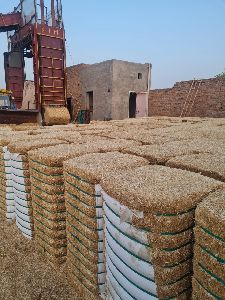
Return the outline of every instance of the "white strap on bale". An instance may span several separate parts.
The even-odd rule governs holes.
[[[5,172],[6,178],[5,184],[6,198],[6,217],[8,221],[15,219],[15,206],[14,199],[13,182],[11,174],[12,170],[11,164],[12,164],[11,158],[11,154],[8,150],[7,147],[3,147],[4,157]]]

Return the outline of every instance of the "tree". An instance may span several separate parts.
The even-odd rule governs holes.
[[[215,76],[215,78],[225,78],[225,71]]]

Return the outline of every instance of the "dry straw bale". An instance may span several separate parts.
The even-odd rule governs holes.
[[[215,298],[215,297],[207,292],[197,280],[193,277],[192,282],[192,290],[193,288],[192,299],[195,300],[203,299],[206,300],[214,300]]]
[[[44,109],[44,119],[45,125],[49,125],[60,124],[58,125],[64,124],[68,124],[70,121],[70,117],[68,109],[66,107],[52,106],[46,106]]]
[[[198,244],[208,251],[213,255],[215,255],[219,258],[217,259],[225,260],[225,240],[219,237],[221,236],[218,236],[217,240],[213,235],[213,230],[209,230],[212,228],[203,229],[196,226],[195,229],[195,238]]]
[[[44,139],[34,139],[36,140],[26,141],[19,141],[10,143],[8,146],[9,151],[12,153],[27,154],[29,150],[30,151],[36,149],[58,144],[62,143],[62,141],[57,139],[48,140]]]
[[[45,150],[34,151],[30,155],[31,159],[36,160],[34,161],[39,161],[50,166],[58,166],[56,167],[62,166],[64,161],[74,157],[83,155],[89,153],[102,152],[106,152],[119,151],[132,145],[138,145],[138,143],[132,141],[128,141],[120,139],[116,140],[100,140],[95,143],[89,143],[78,145],[74,144],[66,145],[59,145],[56,147],[49,147]]]
[[[118,152],[110,152],[108,153],[101,153],[89,154],[69,160],[64,163],[64,169],[67,173],[71,173],[94,184],[99,183],[101,179],[104,175],[113,171],[131,169],[141,166],[148,165],[148,161],[142,158],[127,154],[123,154]]]
[[[204,288],[212,294],[217,296],[216,300],[217,299],[224,299],[225,297],[225,293],[224,282],[220,282],[219,280],[214,277],[210,275],[209,271],[201,264],[194,260],[193,269],[194,273],[194,277],[204,286]]]
[[[177,168],[185,169],[194,172],[200,173],[203,175],[213,178],[217,180],[225,181],[225,156],[223,156],[219,154],[201,153],[202,154],[189,155],[174,157],[176,158],[171,159],[167,162],[167,166]]]
[[[197,244],[195,244],[194,253],[194,255],[195,261],[199,262],[203,265],[211,272],[215,274],[216,274],[216,276],[220,278],[224,281],[225,281],[225,270],[224,272],[225,264],[221,262],[223,261],[222,260],[218,260],[205,251],[204,248],[203,248]]]
[[[150,225],[149,242],[152,246],[153,265],[157,272],[156,279],[158,296],[161,298],[178,296],[184,290],[190,289],[191,283],[191,275],[190,264],[182,264],[190,259],[193,254],[193,233],[192,228],[194,220],[193,215],[193,211],[198,203],[201,202],[203,197],[213,190],[222,187],[222,183],[216,181],[200,175],[181,170],[173,169],[161,166],[145,166],[129,171],[106,174],[101,182],[103,189],[111,196],[118,200],[124,205],[131,209],[137,209],[144,212],[144,220],[148,215],[147,224],[145,222],[141,225]],[[171,221],[167,225],[168,227],[163,226],[163,220],[170,217]],[[175,232],[171,231],[169,224],[177,223],[173,228]],[[168,231],[169,235],[166,239],[162,234]],[[180,263],[182,266],[176,270],[176,266]],[[181,228],[177,227],[180,223]],[[158,270],[161,271],[160,277]],[[184,222],[185,228],[182,227]],[[176,239],[177,243],[173,243]],[[199,177],[192,177],[196,175]],[[184,232],[182,236],[182,229]]]
[[[192,272],[192,256],[188,257],[190,258],[184,260],[184,262],[181,262],[173,267],[169,266],[170,267],[164,267],[157,265],[154,266],[155,278],[156,282],[164,282],[165,285],[172,283],[170,282],[175,282],[177,281],[185,275],[187,274],[191,274]]]
[[[192,209],[189,211],[185,212],[181,214],[173,215],[171,219],[171,215],[162,215],[164,214],[155,215],[151,213],[144,213],[144,217],[143,218],[137,217],[139,216],[134,215],[132,221],[133,225],[139,228],[151,228],[156,233],[160,233],[164,232],[171,233],[184,231],[194,226],[194,215],[195,211],[196,210]]]
[[[182,170],[169,168],[162,166],[154,166],[146,166],[123,172],[113,173],[105,175],[101,182],[103,189],[109,194],[126,206],[132,209],[135,209],[149,213],[162,213],[160,214],[172,213],[176,214],[184,212],[196,207],[203,197],[213,190],[224,187],[224,184],[215,180],[205,177],[201,175]]]
[[[173,141],[173,142],[162,144],[164,145],[147,145],[136,147],[132,147],[124,150],[125,153],[128,153],[136,155],[143,157],[147,159],[153,164],[164,164],[170,159],[174,157],[184,155],[191,154],[195,154],[201,152],[205,152],[208,150],[206,149],[201,149],[196,145],[191,144],[183,141]]]
[[[212,193],[200,204],[198,206],[196,210],[196,224],[206,229],[209,229],[213,234],[218,236],[225,240],[225,234],[224,230],[225,222],[225,190],[220,190],[213,193]]]

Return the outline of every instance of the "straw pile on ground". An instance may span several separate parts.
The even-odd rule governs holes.
[[[13,142],[8,145],[8,149],[10,153],[11,161],[11,176],[13,192],[14,199],[15,203],[16,223],[18,227],[27,238],[32,238],[33,234],[33,218],[32,214],[31,193],[30,195],[31,189],[30,176],[28,158],[28,151],[35,149],[53,145],[61,144],[61,140],[47,139],[45,140],[33,140],[21,141]]]
[[[163,299],[165,298],[182,297],[182,299],[190,299],[191,295],[192,257],[194,216],[196,205],[210,192],[224,186],[221,182],[191,172],[159,166],[145,166],[131,171],[114,174],[112,173],[104,176],[101,185],[104,191],[114,202],[116,207],[124,206],[129,210],[126,216],[125,221],[128,225],[131,221],[133,226],[147,231],[148,235],[148,243],[143,246],[148,247],[148,251],[142,247],[135,247],[131,243],[127,243],[128,248],[124,247],[123,241],[118,234],[113,236],[113,231],[111,226],[106,227],[107,234],[106,239],[106,243],[113,245],[114,249],[123,247],[127,258],[131,253],[134,265],[140,261],[147,264],[143,270],[148,272],[148,279],[156,283],[156,295],[150,290],[151,286],[147,285],[148,289],[143,289],[144,279],[146,275],[136,269],[132,269],[140,274],[129,273],[122,267],[122,263],[116,263],[111,260],[107,266],[110,273],[109,280],[109,284],[113,289],[113,293],[123,299],[126,294],[137,299],[136,295],[143,295],[141,299],[149,299],[151,295]],[[114,252],[118,259],[120,258],[120,252]],[[119,284],[115,291],[115,281]],[[152,274],[152,265],[154,270],[154,274]],[[129,265],[129,261],[123,263]],[[120,219],[124,220],[121,214]],[[129,212],[133,210],[133,215]]]
[[[62,106],[63,107],[53,106],[46,106],[44,109],[44,122],[46,126],[57,124],[68,124],[70,121],[70,117],[69,112],[67,108]]]
[[[197,207],[195,221],[196,221],[195,234],[194,261],[193,293],[193,299],[225,299],[225,230],[224,232],[225,224],[225,189],[211,194]]]
[[[105,290],[105,267],[104,248],[103,213],[103,206],[99,183],[104,174],[114,171],[126,169],[130,169],[148,164],[147,160],[130,155],[122,154],[118,152],[113,152],[109,153],[101,153],[85,155],[74,159],[69,160],[64,163],[65,194],[67,213],[67,227],[66,225],[68,246],[67,263],[72,271],[71,278],[78,291],[81,299],[99,299],[99,295],[103,297]]]
[[[65,229],[66,223],[64,194],[63,162],[68,159],[83,155],[87,153],[103,152],[121,150],[125,148],[129,145],[134,145],[138,143],[122,140],[112,141],[106,140],[97,140],[96,143],[61,145],[29,152],[30,162],[32,198],[34,214],[34,222],[36,237],[37,248],[48,257],[49,261],[57,265],[63,263],[66,258],[66,234]]]

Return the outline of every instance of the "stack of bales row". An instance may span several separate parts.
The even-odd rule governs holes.
[[[15,219],[15,208],[13,188],[13,184],[11,172],[11,155],[9,151],[7,146],[12,140],[15,141],[23,140],[27,135],[24,133],[19,134],[15,135],[11,133],[6,133],[0,137],[0,158],[1,156],[0,163],[0,213],[5,216],[6,216],[7,220],[11,220]]]
[[[196,211],[195,243],[194,254],[194,265],[193,288],[193,299],[225,299],[225,234],[224,230],[225,224],[225,191],[223,191],[212,193],[199,205]]]
[[[66,219],[65,210],[64,189],[63,166],[64,161],[87,153],[102,152],[121,150],[129,146],[137,144],[124,140],[113,141],[105,140],[99,140],[96,138],[94,143],[81,144],[61,145],[54,147],[50,147],[31,152],[30,153],[31,186],[32,188],[32,201],[34,212],[35,239],[37,248],[46,256],[48,260],[54,264],[59,264],[65,261],[67,252],[66,247]]]
[[[0,152],[0,214],[5,217],[9,220],[10,220],[14,219],[15,215],[14,210],[14,201],[12,183],[10,172],[11,168],[10,155],[7,150],[7,147],[1,147]]]
[[[157,298],[164,299],[171,299],[177,297],[181,299],[190,299],[191,291],[193,244],[193,234],[194,216],[196,205],[209,193],[224,186],[221,182],[187,171],[160,166],[145,166],[129,171],[116,174],[112,173],[105,175],[101,183],[105,202],[106,226],[106,252],[107,284],[111,299],[136,299],[144,300]],[[132,242],[128,241],[133,237],[127,230],[129,226],[134,235],[136,230],[142,230],[142,234],[136,235]]]
[[[67,263],[71,270],[71,277],[78,291],[79,295],[83,299],[99,299],[99,295],[103,296],[105,292],[105,275],[104,234],[103,225],[104,221],[103,216],[103,204],[101,194],[101,188],[99,184],[103,174],[118,170],[129,169],[149,164],[147,160],[130,155],[122,154],[118,152],[106,153],[89,154],[73,159],[69,160],[64,163],[65,191],[65,195],[67,214],[67,227],[66,225],[68,246]]]
[[[8,149],[10,153],[11,161],[11,180],[12,184],[15,207],[16,220],[16,224],[23,234],[28,238],[32,238],[33,234],[33,222],[32,211],[30,177],[28,157],[28,152],[32,149],[40,148],[61,143],[61,141],[52,139],[53,140],[28,140],[26,141],[21,141],[13,142],[8,145]]]

